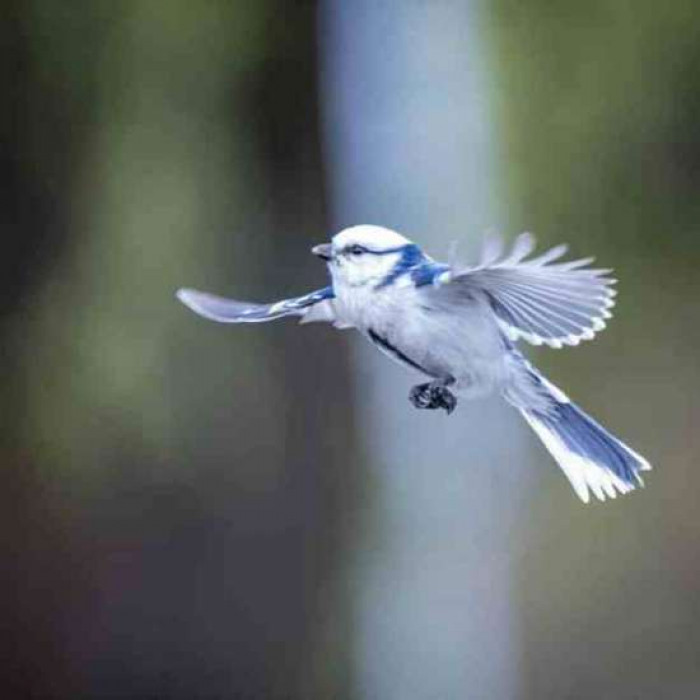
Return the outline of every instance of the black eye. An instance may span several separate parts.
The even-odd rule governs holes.
[[[365,248],[360,245],[356,244],[348,247],[348,253],[354,256],[358,256],[363,254],[366,250]]]

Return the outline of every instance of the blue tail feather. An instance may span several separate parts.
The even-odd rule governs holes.
[[[651,469],[647,461],[614,436],[567,398],[564,394],[540,375],[532,372],[540,390],[540,396],[545,395],[549,400],[546,407],[530,408],[521,408],[522,413],[557,461],[580,497],[587,502],[589,498],[589,489],[602,501],[606,496],[615,497],[616,493],[625,493],[643,484],[640,472]]]
[[[628,485],[633,485],[641,481],[639,474],[640,465],[639,458],[631,453],[628,448],[592,418],[583,412],[576,404],[557,404],[552,414],[537,417],[562,438],[571,451],[596,463],[607,466]]]

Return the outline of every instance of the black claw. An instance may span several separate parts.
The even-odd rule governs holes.
[[[446,411],[448,415],[452,413],[455,409],[457,405],[457,399],[449,390],[445,388],[443,393],[441,397],[442,406]]]
[[[446,388],[442,382],[431,382],[425,384],[414,386],[409,394],[409,398],[414,407],[421,409],[427,409],[432,410],[442,408],[449,414],[453,412],[457,404],[457,398]]]

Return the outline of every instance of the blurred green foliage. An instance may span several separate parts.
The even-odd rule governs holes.
[[[589,3],[536,1],[523,3],[499,0],[490,12],[493,58],[499,69],[499,115],[506,177],[511,184],[513,217],[554,238],[586,239],[595,251],[606,245],[652,261],[661,266],[693,263],[688,251],[697,248],[696,226],[700,216],[700,202],[694,194],[700,186],[699,92],[700,24],[695,1],[675,0],[660,8],[658,3],[603,0]]]
[[[609,330],[573,353],[538,353],[538,364],[606,425],[623,436],[654,463],[648,490],[604,509],[576,512],[547,489],[541,496],[551,505],[528,524],[518,586],[518,608],[523,624],[523,666],[526,697],[693,697],[697,694],[700,639],[697,622],[700,573],[697,558],[700,525],[695,516],[699,409],[694,397],[700,388],[697,366],[700,236],[700,16],[696,2],[677,0],[663,4],[609,0],[588,3],[497,0],[487,12],[496,87],[504,177],[509,187],[509,220],[551,242],[568,241],[576,255],[596,254],[601,267],[613,266],[620,280],[618,305]]]

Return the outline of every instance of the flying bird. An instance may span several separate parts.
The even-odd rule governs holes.
[[[615,296],[610,270],[589,268],[592,258],[559,262],[568,249],[563,244],[531,258],[535,245],[532,234],[522,233],[507,252],[499,238],[487,239],[478,264],[471,266],[436,262],[411,241],[394,231],[371,224],[344,229],[329,242],[313,247],[312,252],[326,262],[331,279],[328,287],[301,296],[268,304],[241,302],[186,288],[177,291],[178,299],[202,317],[224,323],[258,323],[289,316],[301,317],[300,323],[326,321],[338,328],[354,328],[392,359],[427,380],[410,389],[409,400],[417,409],[442,409],[452,414],[459,398],[470,399],[497,393],[520,412],[554,458],[581,499],[588,503],[591,491],[600,501],[643,485],[641,473],[651,468],[649,463],[571,402],[565,393],[545,378],[524,356],[515,344],[521,339],[532,344],[560,348],[588,340],[605,327]]]

